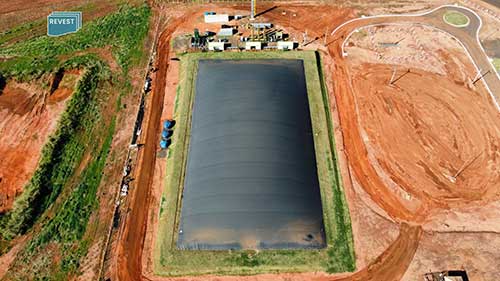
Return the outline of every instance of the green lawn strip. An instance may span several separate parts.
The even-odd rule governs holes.
[[[328,104],[326,91],[320,76],[315,52],[255,52],[227,53],[197,53],[181,55],[180,74],[180,88],[177,93],[174,117],[177,121],[170,151],[171,155],[167,164],[166,183],[163,195],[162,211],[154,254],[156,274],[164,276],[198,275],[205,274],[228,274],[241,275],[271,272],[300,272],[317,271],[340,272],[354,270],[354,252],[352,240],[352,234],[348,209],[341,186],[333,151],[335,147],[331,137],[331,121],[326,121],[329,117]],[[322,199],[324,221],[328,247],[320,250],[277,250],[249,251],[181,251],[174,248],[177,237],[177,226],[180,210],[180,196],[183,187],[185,167],[189,142],[188,138],[191,122],[191,114],[197,65],[198,59],[303,59],[315,142],[317,166]]]
[[[330,147],[330,151],[334,157],[327,159],[329,174],[333,176],[332,185],[334,201],[333,205],[335,217],[335,223],[334,224],[335,230],[331,232],[336,234],[329,243],[332,247],[329,251],[330,261],[338,259],[345,259],[340,263],[335,262],[328,265],[327,271],[331,273],[343,270],[348,271],[355,271],[355,262],[354,243],[352,233],[351,223],[348,206],[342,186],[342,179],[338,165],[335,138],[333,130],[333,120],[330,113],[331,113],[329,106],[330,104],[328,92],[324,79],[324,74],[320,54],[315,52],[317,62],[322,92],[323,103],[328,132],[328,139]],[[337,264],[342,264],[347,266],[347,268],[336,268]]]

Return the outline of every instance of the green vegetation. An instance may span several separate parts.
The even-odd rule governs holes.
[[[493,58],[493,62],[492,60],[493,65],[498,73],[499,71],[500,73],[500,58]]]
[[[337,166],[331,120],[329,115],[328,98],[322,75],[321,63],[314,52],[242,52],[240,53],[198,53],[181,55],[180,80],[176,98],[176,108],[174,118],[178,121],[169,152],[172,156],[168,158],[167,171],[167,180],[161,204],[160,226],[157,234],[158,240],[155,250],[155,272],[160,275],[171,276],[212,274],[228,274],[241,275],[268,272],[296,272],[317,271],[338,272],[353,271],[355,267],[355,258],[349,212],[341,185],[340,175]],[[328,247],[320,250],[275,250],[253,251],[181,251],[176,249],[177,225],[180,209],[180,194],[183,186],[185,165],[187,160],[188,139],[197,63],[199,59],[265,59],[267,58],[300,59],[304,61],[305,74],[313,127],[316,157],[322,200],[325,229]]]
[[[326,158],[327,163],[328,173],[333,176],[332,184],[333,194],[333,199],[334,205],[329,207],[334,209],[335,218],[332,232],[336,234],[330,240],[337,248],[330,248],[328,254],[330,258],[328,263],[327,272],[332,273],[342,271],[337,267],[340,264],[352,265],[351,271],[354,271],[355,260],[351,224],[348,206],[341,187],[342,181],[338,165],[334,134],[333,131],[333,120],[330,114],[328,91],[325,84],[322,63],[318,52],[316,55],[316,61],[319,73],[323,103],[327,126],[328,132],[328,138],[330,149],[334,158]],[[335,255],[334,251],[340,253]],[[339,258],[343,260],[338,261]]]
[[[136,8],[122,7],[118,12],[85,24],[79,32],[61,37],[56,38],[44,36],[0,49],[0,55],[13,58],[0,63],[0,72],[9,77],[14,77],[22,82],[38,78],[44,73],[56,71],[60,66],[60,57],[66,55],[92,48],[101,48],[107,46],[111,46],[112,51],[118,63],[126,74],[129,64],[137,62],[141,54],[140,44],[147,33],[149,26],[149,17],[151,13],[148,6],[144,5]]]
[[[121,97],[131,91],[131,86],[128,82],[128,68],[138,63],[144,55],[143,50],[143,42],[149,28],[149,19],[151,12],[147,4],[136,7],[124,6],[117,12],[88,23],[77,33],[58,38],[40,37],[0,49],[0,54],[10,58],[0,62],[0,77],[21,81],[36,80],[45,80],[59,70],[80,69],[82,74],[64,112],[59,119],[57,128],[44,146],[38,167],[30,181],[24,188],[23,193],[15,200],[13,208],[7,213],[0,216],[0,253],[8,246],[8,241],[31,230],[32,234],[25,247],[21,249],[5,278],[15,280],[65,280],[78,273],[81,258],[85,256],[94,238],[87,235],[90,216],[99,206],[97,193],[115,129],[115,112],[121,108]],[[112,72],[108,64],[92,48],[101,48],[110,46],[114,57],[120,67],[118,72]]]
[[[445,22],[451,25],[458,27],[464,27],[468,25],[470,20],[469,19],[466,15],[457,11],[449,11],[444,14],[443,19]]]
[[[43,150],[39,167],[30,182],[25,188],[23,194],[17,198],[13,210],[0,219],[4,226],[1,233],[3,237],[8,239],[29,229],[37,218],[54,201],[72,173],[90,139],[84,137],[80,139],[75,133],[82,129],[90,132],[99,114],[95,98],[95,91],[99,80],[106,80],[110,78],[109,68],[94,55],[77,56],[63,62],[58,60],[58,56],[92,47],[102,47],[108,45],[114,45],[114,53],[121,64],[123,73],[127,73],[126,69],[129,60],[133,59],[147,31],[150,10],[146,5],[137,8],[123,7],[119,12],[89,23],[78,33],[55,39],[45,36],[4,49],[0,53],[15,55],[15,58],[0,63],[0,74],[6,77],[21,80],[37,78],[46,73],[54,72],[61,68],[65,69],[82,68],[87,69],[85,73],[59,122],[57,132],[52,136]]]

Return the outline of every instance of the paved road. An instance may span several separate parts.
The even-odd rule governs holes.
[[[497,104],[497,108],[499,108],[500,100],[500,80],[496,73],[496,71],[489,60],[478,40],[477,36],[479,29],[481,26],[481,22],[478,16],[470,10],[458,7],[443,7],[425,16],[426,21],[425,22],[447,32],[457,38],[462,43],[469,53],[477,67],[483,74],[489,71],[489,73],[484,76],[484,80],[486,83]],[[458,11],[466,15],[470,20],[470,24],[464,28],[457,28],[446,23],[442,20],[444,13],[449,10],[453,10]]]
[[[481,26],[481,20],[475,13],[467,9],[456,6],[443,6],[429,13],[417,15],[397,15],[379,16],[362,18],[347,22],[336,29],[332,35],[335,40],[346,40],[351,32],[361,27],[380,24],[403,23],[411,23],[427,25],[440,29],[450,34],[459,40],[467,50],[476,66],[483,74],[489,71],[489,73],[485,75],[483,79],[496,106],[500,111],[500,79],[481,46],[477,38],[478,31]],[[449,25],[443,21],[443,14],[451,10],[458,11],[469,17],[470,21],[469,26],[460,28]]]

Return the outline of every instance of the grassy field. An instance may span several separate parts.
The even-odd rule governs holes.
[[[353,271],[355,267],[355,258],[349,212],[344,196],[337,166],[331,120],[328,107],[328,96],[323,82],[321,63],[316,52],[245,52],[241,53],[199,53],[180,55],[180,80],[175,103],[174,119],[178,120],[168,156],[166,183],[161,200],[158,237],[155,247],[155,273],[164,276],[198,275],[205,274],[223,274],[242,275],[275,272],[308,272],[313,271],[340,272]],[[321,192],[327,248],[319,250],[303,250],[227,251],[181,251],[176,249],[175,244],[177,232],[177,224],[181,205],[180,195],[182,191],[189,141],[187,137],[190,129],[192,106],[197,65],[198,59],[271,59],[269,58],[290,59],[300,59],[304,61],[305,74],[313,128],[318,174]]]
[[[448,11],[450,12],[446,12],[443,17],[444,21],[452,25],[460,27],[467,26],[469,22],[469,18],[465,15],[459,12],[455,11]]]

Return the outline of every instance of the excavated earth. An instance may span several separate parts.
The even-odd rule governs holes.
[[[0,153],[1,157],[0,166],[0,213],[8,211],[12,206],[14,200],[22,191],[36,169],[43,147],[51,133],[56,129],[58,119],[65,107],[66,102],[73,91],[79,72],[66,73],[60,86],[51,94],[31,84],[9,81],[0,95]]]

